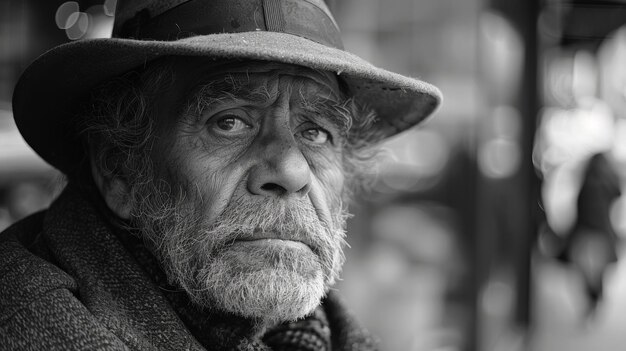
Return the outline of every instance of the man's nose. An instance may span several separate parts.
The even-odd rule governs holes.
[[[287,197],[291,195],[304,196],[309,193],[311,178],[311,170],[307,160],[302,153],[291,134],[278,138],[275,136],[269,136],[259,143],[256,155],[259,159],[251,169],[248,180],[248,188],[251,193],[258,195],[281,197]]]

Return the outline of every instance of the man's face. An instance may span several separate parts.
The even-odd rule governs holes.
[[[153,250],[161,260],[170,280],[182,286],[196,303],[236,314],[273,322],[300,318],[315,308],[327,289],[337,277],[343,260],[342,252],[345,218],[341,202],[344,179],[342,168],[343,135],[350,121],[337,107],[340,103],[336,79],[332,76],[292,66],[271,64],[239,68],[220,73],[193,64],[177,67],[171,95],[160,97],[159,118],[164,120],[153,156],[155,170],[152,179],[136,181],[136,205],[133,210],[133,219],[152,243]],[[180,93],[193,96],[183,108],[175,107]]]

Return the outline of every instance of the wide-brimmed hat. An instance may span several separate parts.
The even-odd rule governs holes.
[[[344,50],[337,24],[323,0],[118,0],[112,38],[80,40],[55,47],[37,58],[23,73],[15,88],[13,98],[13,112],[18,129],[28,144],[47,162],[66,173],[84,156],[79,139],[70,123],[75,119],[72,113],[94,87],[110,79],[164,56],[199,56],[220,60],[264,60],[298,65],[333,72],[345,82],[355,100],[374,109],[378,117],[374,126],[386,137],[394,135],[415,125],[431,114],[441,102],[441,94],[437,88],[425,82],[381,69]]]

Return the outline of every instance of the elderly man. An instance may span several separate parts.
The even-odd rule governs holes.
[[[119,0],[112,38],[80,41],[53,48],[30,65],[16,86],[13,104],[15,119],[23,137],[41,157],[67,175],[68,185],[51,207],[16,224],[0,235],[0,350],[159,350],[368,350],[376,347],[371,336],[348,314],[331,288],[342,267],[347,198],[357,185],[359,171],[368,164],[372,144],[415,125],[433,112],[441,99],[438,90],[429,84],[382,70],[344,51],[335,22],[322,0]]]

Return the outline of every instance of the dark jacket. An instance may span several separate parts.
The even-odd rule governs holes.
[[[282,350],[292,349],[305,350],[327,349],[340,350],[374,350],[374,341],[366,331],[347,313],[334,293],[329,294],[314,316],[300,322],[282,325],[264,335],[254,334],[254,328],[234,318],[205,318],[201,327],[190,329],[188,321],[179,314],[170,299],[151,274],[130,251],[100,213],[76,191],[67,188],[47,211],[36,214],[15,224],[0,235],[0,350],[205,350],[270,350],[271,341]]]
[[[603,253],[607,256],[601,261],[616,262],[618,258],[617,249],[619,245],[619,238],[613,227],[610,216],[612,204],[621,196],[620,178],[612,163],[604,154],[599,153],[593,155],[589,160],[586,166],[577,199],[577,218],[571,230],[566,234],[564,247],[558,258],[564,262],[571,262],[573,259],[575,247],[591,237],[596,241],[600,241],[607,250]]]

